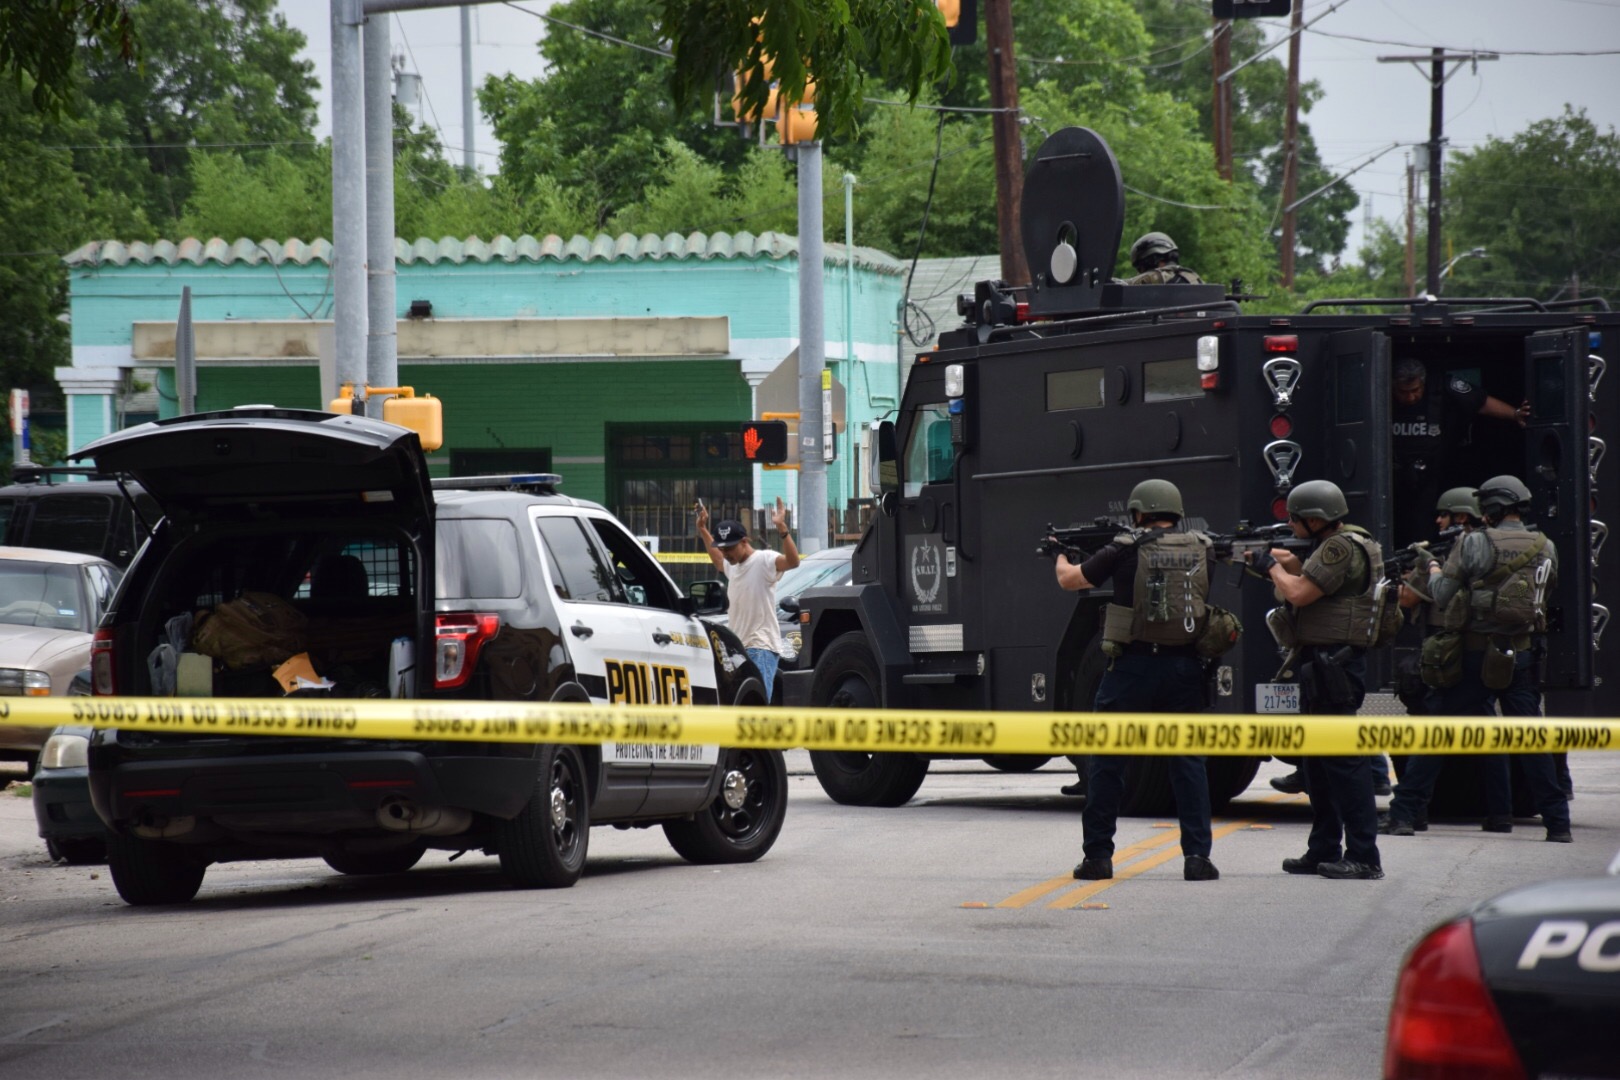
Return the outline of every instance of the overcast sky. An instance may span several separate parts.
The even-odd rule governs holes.
[[[1620,0],[1306,0],[1305,21],[1324,16],[1304,34],[1302,73],[1322,84],[1325,96],[1306,117],[1329,169],[1345,172],[1388,144],[1426,141],[1430,122],[1427,66],[1379,63],[1377,57],[1425,52],[1431,47],[1498,52],[1502,58],[1457,71],[1445,88],[1445,129],[1451,147],[1473,147],[1493,136],[1508,138],[1535,120],[1559,115],[1566,103],[1581,107],[1604,129],[1620,125],[1620,56],[1522,55],[1620,50]],[[463,142],[458,11],[449,9],[398,13],[392,27],[393,48],[423,79],[426,100],[421,112],[440,129],[453,161],[460,163]],[[542,20],[501,3],[472,7],[474,86],[494,72],[533,78],[542,70],[535,44],[548,29]],[[1390,219],[1402,210],[1405,148],[1388,153],[1349,180],[1364,198],[1352,239],[1352,254],[1366,213]],[[323,89],[318,135],[330,133],[330,110],[323,91],[330,83],[329,0],[281,0],[282,13],[308,37],[308,53]],[[485,172],[497,171],[496,145],[490,127],[479,116],[474,131],[475,158]],[[545,12],[552,0],[531,0],[518,6]],[[1286,32],[1286,20],[1264,20],[1277,37]],[[1331,35],[1378,39],[1368,43]],[[1286,46],[1272,54],[1286,61]]]

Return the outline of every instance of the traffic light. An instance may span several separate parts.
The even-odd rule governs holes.
[[[815,96],[815,82],[806,81],[802,101],[795,103],[781,101],[781,113],[778,118],[778,133],[782,145],[792,145],[816,140],[817,116],[814,106]]]
[[[935,0],[947,26],[949,42],[953,45],[970,44],[976,42],[977,13],[977,0]]]
[[[747,462],[763,464],[780,464],[786,461],[789,455],[788,440],[788,424],[784,421],[751,421],[743,425],[741,432],[743,456]]]
[[[1213,0],[1213,19],[1234,19],[1264,17],[1287,17],[1292,13],[1293,0]]]

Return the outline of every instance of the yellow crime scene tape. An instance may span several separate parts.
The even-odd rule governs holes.
[[[385,699],[52,697],[0,699],[0,723],[44,727],[71,724],[150,731],[222,735],[316,736],[397,740],[508,742],[716,744],[735,747],[880,752],[953,753],[976,757],[992,754],[1268,755],[1455,754],[1532,753],[1620,749],[1620,719],[1381,717],[1283,715],[941,712],[716,706],[666,706]]]

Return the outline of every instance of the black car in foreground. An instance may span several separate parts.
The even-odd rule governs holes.
[[[560,494],[557,475],[431,481],[416,433],[364,417],[254,406],[151,423],[109,435],[78,452],[104,472],[132,476],[162,508],[151,537],[130,567],[92,643],[94,693],[220,697],[300,696],[652,704],[764,704],[759,674],[729,630],[705,623],[645,548],[604,507]],[[214,861],[315,856],[347,874],[404,872],[430,848],[495,854],[510,881],[526,888],[570,886],[583,870],[591,824],[662,828],[677,854],[702,863],[752,861],[771,849],[783,822],[788,784],[780,751],[609,742],[598,746],[328,739],[277,735],[205,735],[101,729],[87,746],[91,797],[108,828],[107,859],[118,893],[132,905],[189,901]]]
[[[1482,903],[1464,915],[1431,931],[1409,953],[1400,972],[1389,1021],[1384,1070],[1386,1080],[1449,1078],[1473,1080],[1530,1080],[1537,1077],[1620,1078],[1620,861],[1617,857],[1608,877],[1544,882],[1515,889]]]

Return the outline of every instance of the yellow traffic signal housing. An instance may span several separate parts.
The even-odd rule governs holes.
[[[813,81],[807,81],[804,88],[802,101],[795,103],[783,102],[781,113],[778,119],[779,135],[783,145],[791,145],[815,140],[817,133],[817,115],[814,108],[815,94],[815,85]]]
[[[954,28],[959,24],[961,13],[961,5],[960,0],[935,0],[936,4],[942,15],[947,28]]]

